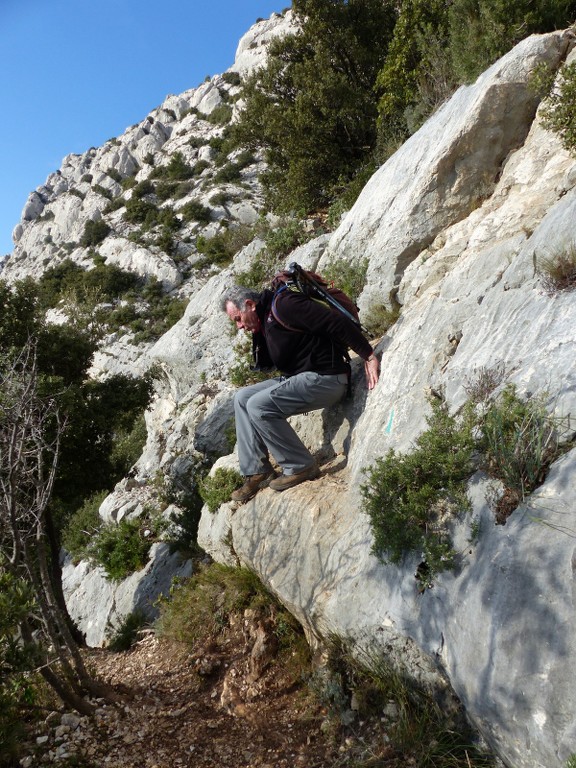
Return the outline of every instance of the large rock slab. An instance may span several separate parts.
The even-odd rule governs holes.
[[[368,284],[360,303],[363,309],[382,299],[390,304],[403,272],[410,263],[443,229],[463,218],[482,200],[492,193],[503,164],[508,155],[524,141],[539,101],[529,86],[529,75],[537,64],[545,63],[554,69],[566,53],[571,41],[570,34],[560,32],[527,38],[491,67],[472,86],[464,86],[427,121],[371,179],[332,237],[329,248],[330,256],[344,253],[352,260],[369,259]]]

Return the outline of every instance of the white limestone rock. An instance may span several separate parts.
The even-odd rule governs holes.
[[[234,71],[245,77],[256,69],[265,65],[268,45],[275,38],[295,33],[298,28],[294,20],[292,11],[288,10],[282,15],[274,14],[268,19],[260,20],[241,38],[236,51],[234,64],[230,67],[230,71]]]
[[[502,165],[511,151],[523,144],[538,102],[529,85],[530,72],[542,61],[555,68],[566,53],[572,37],[563,31],[527,38],[480,76],[474,85],[461,87],[372,177],[332,237],[329,248],[330,255],[344,253],[352,260],[369,259],[368,284],[360,300],[361,309],[367,309],[372,302],[385,300],[389,307],[404,270],[434,239],[442,230],[466,216],[472,206],[492,193]]]
[[[99,254],[105,258],[107,263],[115,264],[127,271],[144,276],[151,276],[161,281],[165,292],[170,292],[180,285],[182,281],[182,276],[171,258],[162,251],[154,252],[150,249],[122,238],[109,236],[99,246]]]

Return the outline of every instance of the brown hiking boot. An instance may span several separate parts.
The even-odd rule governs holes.
[[[300,472],[290,475],[283,475],[274,479],[269,483],[269,487],[276,491],[281,491],[295,486],[305,481],[315,479],[320,475],[320,471],[317,465],[314,464]]]
[[[247,476],[242,487],[232,492],[231,497],[232,501],[246,502],[255,496],[259,490],[267,487],[271,479],[275,477],[275,472],[272,470],[258,474]]]

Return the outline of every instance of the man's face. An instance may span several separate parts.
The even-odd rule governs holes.
[[[241,310],[233,303],[229,301],[226,305],[226,312],[234,324],[240,329],[246,330],[250,332],[257,332],[260,328],[260,322],[256,310],[256,302],[252,300],[247,299],[244,306]]]

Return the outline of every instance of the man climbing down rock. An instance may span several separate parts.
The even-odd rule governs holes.
[[[252,498],[260,489],[268,486],[276,491],[282,491],[319,476],[319,470],[311,454],[287,421],[290,416],[332,406],[341,400],[348,388],[350,372],[346,351],[348,347],[364,359],[367,387],[373,389],[379,377],[379,363],[371,346],[356,325],[339,311],[298,291],[287,290],[283,283],[276,291],[266,290],[260,293],[235,285],[224,296],[221,306],[238,328],[252,333],[255,369],[276,368],[283,375],[239,389],[234,400],[237,442],[240,470],[245,478],[245,484],[231,495],[233,500],[244,502]],[[270,463],[271,455],[283,470],[277,478]]]

